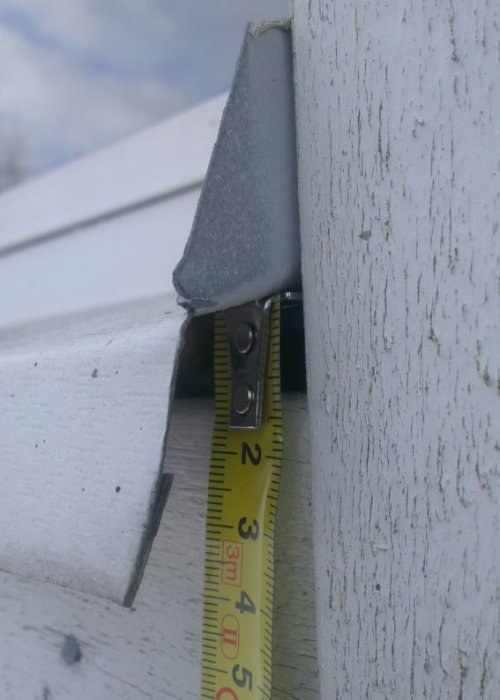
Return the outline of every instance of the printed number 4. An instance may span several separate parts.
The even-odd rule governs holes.
[[[240,601],[235,603],[235,608],[239,610],[241,614],[246,612],[254,614],[256,613],[256,609],[254,604],[252,600],[248,594],[244,591],[242,591],[240,597]]]

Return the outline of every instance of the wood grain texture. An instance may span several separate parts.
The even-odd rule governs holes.
[[[169,698],[185,700],[199,698],[204,531],[209,455],[213,416],[211,401],[180,400],[174,405],[165,469],[175,474],[173,486],[134,607],[128,610],[94,597],[0,573],[0,697],[18,700],[82,700],[86,698],[133,700]],[[312,523],[307,413],[304,398],[296,397],[287,401],[284,410],[285,450],[277,526],[273,700],[314,700],[318,699],[315,627],[314,582],[312,556]],[[82,660],[69,666],[61,657],[63,639],[66,634],[74,634],[81,648]]]
[[[499,5],[488,1],[296,0],[294,22],[300,196],[310,415],[312,438],[320,679],[323,698],[498,698],[500,683],[496,644],[500,555],[498,546],[500,433],[499,212],[499,130],[500,118]]]

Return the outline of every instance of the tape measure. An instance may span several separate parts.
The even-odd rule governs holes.
[[[271,698],[274,559],[274,533],[282,454],[282,428],[280,370],[280,300],[275,297],[271,311],[261,426],[253,430],[229,427],[231,400],[231,372],[226,321],[222,314],[216,315],[214,337],[215,390],[216,410],[209,475],[204,576],[204,602],[202,636],[202,698],[213,700],[258,700]]]

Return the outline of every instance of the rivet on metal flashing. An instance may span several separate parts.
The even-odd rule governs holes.
[[[233,395],[234,409],[239,415],[244,416],[248,414],[252,406],[254,399],[254,391],[247,385],[239,384],[235,387]]]

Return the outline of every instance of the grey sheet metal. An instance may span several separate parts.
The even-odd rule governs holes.
[[[249,24],[247,30],[232,86],[191,232],[183,257],[174,272],[174,284],[180,296],[180,302],[196,315],[224,309],[266,296],[280,290],[297,288],[300,284],[300,256],[291,31],[289,22]]]

